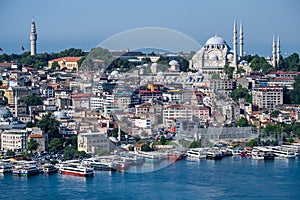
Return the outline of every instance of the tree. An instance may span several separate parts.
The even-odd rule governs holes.
[[[190,144],[189,148],[199,148],[203,145],[201,145],[201,141],[199,140],[195,140]]]
[[[160,143],[161,145],[165,145],[166,143],[166,139],[164,135],[163,134],[160,138]]]
[[[11,150],[7,150],[6,155],[7,156],[9,156],[10,157],[15,155],[15,152]]]
[[[36,151],[39,145],[39,144],[35,139],[31,138],[27,144],[27,150],[31,152],[29,153],[32,153],[32,151]]]
[[[40,128],[46,133],[48,133],[50,137],[53,137],[58,135],[59,133],[59,129],[58,129],[60,122],[56,120],[52,114],[51,113],[47,113],[49,114],[44,115],[40,121],[38,122],[36,126]]]
[[[56,70],[57,67],[59,67],[59,65],[57,61],[54,61],[51,66],[51,70]]]
[[[298,76],[294,78],[295,80],[295,82],[293,84],[293,89],[288,92],[288,95],[290,100],[292,104],[300,104],[300,76]]]
[[[230,67],[230,66],[226,64],[224,67],[224,73],[227,75],[228,79],[232,79],[233,77],[233,73],[235,68],[234,67]]]
[[[102,156],[107,154],[110,152],[104,149],[100,149],[97,153],[98,156]]]
[[[272,117],[274,117],[272,118],[278,117],[278,116],[281,112],[278,110],[273,110],[270,115]]]
[[[59,138],[52,138],[50,141],[50,151],[53,152],[57,152],[61,150],[63,150],[63,140]]]
[[[77,147],[77,136],[71,136],[70,138],[66,139],[65,146],[69,146],[69,145]]]
[[[31,95],[26,96],[19,99],[19,102],[23,102],[28,106],[44,105],[43,104],[43,102],[41,98],[35,95],[31,94]]]
[[[249,126],[248,121],[245,117],[243,117],[239,119],[238,124],[239,127],[245,127]]]
[[[148,144],[146,143],[144,143],[141,148],[141,151],[143,151],[147,152],[152,150]]]
[[[250,62],[250,68],[251,66],[252,70],[256,71],[260,71],[261,69],[262,73],[267,74],[271,72],[277,70],[271,65],[270,65],[264,57],[261,57],[257,55],[253,56]]]
[[[232,99],[236,101],[240,98],[244,98],[247,100],[245,101],[252,102],[251,97],[251,95],[249,93],[247,88],[243,88],[240,84],[237,89],[236,87],[236,89],[232,91],[231,96]]]

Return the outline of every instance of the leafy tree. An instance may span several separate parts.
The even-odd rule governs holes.
[[[41,98],[35,95],[31,94],[31,95],[26,96],[19,99],[19,102],[23,102],[28,106],[44,105],[43,104],[43,102]]]
[[[8,100],[7,97],[3,96],[1,97],[0,98],[0,106],[6,106],[8,104]]]
[[[54,61],[51,66],[51,70],[56,70],[57,67],[59,67],[59,65],[57,61]]]
[[[70,138],[66,139],[65,145],[68,146],[70,145],[73,146],[77,147],[77,136],[71,136]]]
[[[294,78],[295,80],[294,84],[293,82],[293,88],[295,89],[290,90],[288,93],[289,99],[290,99],[292,104],[300,104],[300,76],[298,76]]]
[[[11,157],[9,156],[15,156],[15,152],[11,150],[7,150],[6,155],[7,156]]]
[[[235,68],[234,67],[230,67],[230,66],[226,64],[224,67],[224,71],[228,78],[228,79],[232,79],[233,77],[233,73]]]
[[[245,101],[252,102],[251,97],[251,95],[249,93],[247,88],[243,88],[240,84],[237,89],[236,87],[236,89],[232,91],[231,96],[232,99],[236,101],[240,98],[244,98],[247,100]]]
[[[31,128],[35,126],[35,124],[31,121],[30,121],[26,123],[26,127],[29,128]]]
[[[202,147],[201,142],[200,140],[195,140],[190,144],[189,148],[198,148]]]
[[[281,112],[278,110],[273,110],[270,115],[272,117],[274,117],[272,118],[278,117],[278,116]]]
[[[31,152],[29,153],[32,153],[32,151],[36,151],[39,145],[39,144],[35,139],[31,138],[27,144],[27,150]]]
[[[244,67],[238,67],[237,72],[238,74],[246,72],[243,68]]]
[[[257,55],[254,56],[249,56],[251,57],[245,56],[244,59],[247,59],[248,63],[250,59],[250,65],[251,69],[255,71],[260,71],[261,69],[262,73],[267,74],[271,72],[277,70],[271,65],[270,65],[264,57],[261,57]]]
[[[297,53],[293,53],[293,54],[283,59],[282,58],[281,56],[280,63],[280,68],[285,71],[298,71],[299,73],[300,69],[300,62],[299,55]]]
[[[256,139],[252,139],[246,143],[245,146],[254,147],[252,146],[257,146],[258,144],[258,140]]]
[[[74,158],[76,153],[77,153],[77,148],[73,146],[66,146],[64,149],[64,158],[67,160],[72,159]]]
[[[141,151],[146,151],[144,152],[152,151],[152,150],[148,144],[146,143],[144,143],[141,148]]]
[[[249,126],[248,121],[245,117],[243,117],[239,119],[238,124],[239,127],[245,127]]]
[[[55,119],[51,113],[47,113],[49,114],[44,115],[40,121],[38,122],[36,126],[40,128],[46,133],[48,133],[50,137],[53,137],[59,134],[59,126],[60,122]]]
[[[166,139],[164,135],[163,134],[160,138],[160,143],[161,145],[165,145],[166,143]]]
[[[59,138],[52,138],[50,141],[49,147],[50,145],[50,151],[53,152],[57,152],[61,150],[63,150],[63,140]]]

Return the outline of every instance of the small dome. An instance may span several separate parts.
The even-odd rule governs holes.
[[[216,35],[215,36],[208,39],[206,43],[206,45],[215,45],[219,44],[226,45],[226,41],[222,38]]]
[[[173,65],[178,66],[179,65],[178,61],[174,60],[170,61],[169,64],[171,66],[175,66]]]

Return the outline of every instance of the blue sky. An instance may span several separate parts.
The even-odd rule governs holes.
[[[190,37],[202,45],[210,37],[217,34],[225,39],[228,44],[232,47],[232,40],[233,20],[243,21],[244,29],[244,49],[247,54],[271,55],[273,34],[280,35],[282,54],[287,56],[293,52],[300,53],[300,0],[253,0],[249,1],[235,0],[211,0],[207,1],[197,0],[182,1],[176,0],[153,0],[149,1],[135,0],[51,0],[0,0],[0,46],[3,50],[2,53],[21,53],[21,45],[28,51],[30,46],[29,38],[31,22],[33,15],[36,22],[38,35],[37,52],[57,52],[72,47],[88,50],[115,34],[132,29],[146,27],[158,27],[176,30]]]

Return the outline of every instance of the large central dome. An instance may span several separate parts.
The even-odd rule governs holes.
[[[222,38],[216,35],[212,37],[207,40],[206,45],[215,45],[219,44],[226,45],[226,41]]]

